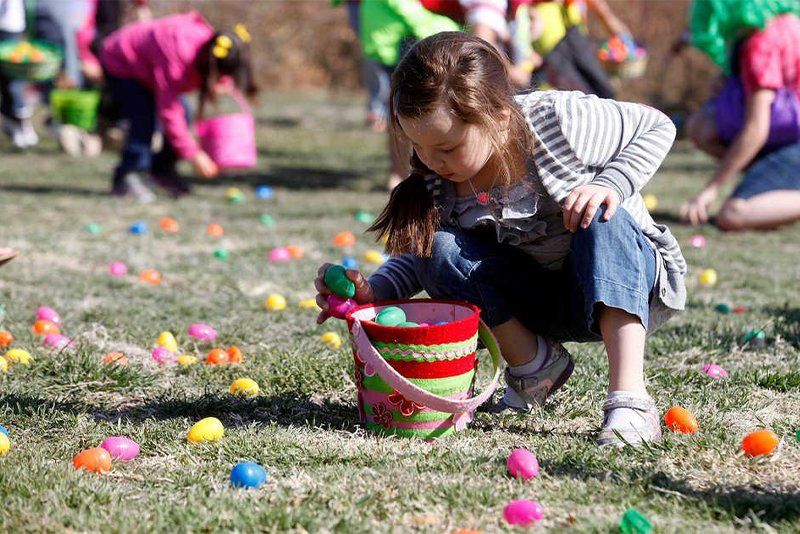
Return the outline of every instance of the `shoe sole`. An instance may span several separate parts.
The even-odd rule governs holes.
[[[571,376],[574,370],[574,362],[570,356],[569,360],[568,365],[555,382],[550,390],[547,395],[547,398],[563,386]]]

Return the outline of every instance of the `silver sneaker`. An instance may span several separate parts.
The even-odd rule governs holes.
[[[503,399],[487,408],[489,412],[496,413],[511,409],[521,412],[528,412],[533,406],[542,406],[550,395],[561,387],[571,375],[574,369],[574,363],[570,354],[561,344],[547,339],[548,355],[542,367],[532,374],[522,377],[513,376],[507,367],[505,374],[505,380],[508,388],[512,389],[528,405],[524,409],[507,404]]]
[[[128,172],[122,179],[125,194],[133,196],[139,203],[152,203],[156,198],[156,196],[150,188],[145,183],[140,173],[134,172]]]
[[[638,395],[627,396],[623,395],[608,400],[604,403],[603,410],[605,415],[602,429],[597,439],[598,445],[605,446],[623,447],[627,445],[640,445],[644,442],[655,442],[661,440],[662,435],[659,410],[651,398]],[[637,411],[641,417],[641,425],[616,428],[608,425],[609,413],[616,408],[629,408]]]

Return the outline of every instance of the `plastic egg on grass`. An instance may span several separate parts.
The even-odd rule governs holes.
[[[665,414],[664,421],[667,428],[674,431],[687,434],[692,434],[698,432],[698,423],[694,415],[689,411],[681,407],[676,406],[669,409]]]
[[[9,437],[5,433],[0,433],[0,457],[4,456],[10,451],[11,445]]]
[[[93,223],[88,223],[85,225],[85,229],[87,233],[95,235],[98,234],[102,232],[102,227],[100,224],[91,222]]]
[[[127,357],[123,353],[119,352],[112,352],[103,356],[103,363],[106,365],[114,365],[127,366],[129,363]]]
[[[167,331],[164,331],[159,334],[156,343],[157,346],[162,347],[172,352],[178,352],[178,347],[177,340],[171,332]]]
[[[106,438],[101,444],[101,448],[105,449],[110,455],[114,459],[125,461],[129,461],[135,458],[140,452],[140,446],[134,441],[128,438],[119,436]]]
[[[347,256],[342,259],[342,265],[345,269],[349,269],[356,270],[359,268],[357,260],[352,256]]]
[[[210,342],[215,341],[217,334],[216,330],[212,327],[208,325],[200,323],[195,323],[187,328],[187,334],[199,341]]]
[[[0,425],[0,434],[2,434],[9,438],[10,440],[10,435],[7,429],[2,425]]]
[[[653,527],[647,518],[637,510],[634,508],[629,508],[623,515],[620,522],[620,531],[624,534],[649,534],[653,531]]]
[[[198,357],[191,355],[185,354],[177,357],[177,363],[183,367],[187,367],[198,363]]]
[[[512,451],[507,460],[507,468],[510,475],[516,478],[520,478],[526,480],[536,477],[539,473],[539,465],[536,456],[528,450],[519,448]]]
[[[168,217],[164,217],[159,220],[159,225],[161,229],[165,232],[170,233],[176,233],[180,231],[180,227],[178,223],[174,218]]]
[[[308,299],[304,299],[298,302],[298,307],[305,309],[314,309],[318,310],[320,309],[316,302],[316,298],[312,298]]]
[[[32,330],[33,334],[39,336],[45,336],[49,334],[61,334],[60,330],[57,325],[49,321],[45,320],[38,320],[33,323]]]
[[[266,482],[267,478],[266,470],[261,466],[252,462],[240,462],[231,470],[230,477],[231,484],[235,487],[258,488]]]
[[[224,235],[224,229],[220,224],[216,223],[212,223],[207,226],[206,232],[209,236],[216,237],[220,237]]]
[[[771,454],[776,448],[779,442],[779,437],[774,433],[765,429],[761,429],[750,433],[744,438],[741,444],[741,448],[745,455],[749,457],[753,457]]]
[[[4,373],[8,371],[9,364],[5,357],[0,357],[0,372]]]
[[[259,216],[259,220],[261,224],[267,227],[271,227],[275,225],[275,222],[272,216],[268,214],[264,213]]]
[[[503,513],[504,518],[510,525],[524,527],[529,526],[541,520],[544,515],[544,510],[541,504],[535,501],[526,499],[512,501],[504,508]]]
[[[720,366],[716,364],[706,364],[702,366],[703,372],[710,377],[716,379],[729,377],[726,370]]]
[[[338,333],[331,331],[323,333],[320,340],[334,350],[338,350],[342,344],[342,340]]]
[[[110,471],[111,469],[112,458],[108,451],[101,447],[94,447],[81,452],[73,458],[72,462],[75,469],[84,469],[95,473],[101,475]]]
[[[163,347],[160,346],[153,349],[151,353],[151,357],[157,364],[162,365],[174,363],[176,361],[176,357],[175,353]]]
[[[285,247],[287,251],[292,259],[302,259],[304,256],[304,252],[301,247],[294,245],[290,245]]]
[[[36,312],[36,319],[39,320],[48,321],[54,324],[59,325],[61,324],[61,320],[60,316],[57,311],[50,307],[43,306],[38,308]]]
[[[73,341],[69,338],[60,334],[48,334],[43,338],[42,345],[45,347],[58,350],[62,350],[73,347]]]
[[[128,271],[127,265],[122,262],[117,261],[111,263],[108,270],[110,275],[116,277],[120,277],[126,275]]]
[[[370,250],[364,253],[364,260],[372,264],[380,265],[384,263],[385,259],[384,255],[380,252],[375,250]]]
[[[3,356],[10,366],[19,364],[20,365],[29,365],[33,360],[33,358],[29,352],[23,349],[14,348],[7,351]]]
[[[229,187],[226,192],[226,197],[229,202],[234,203],[239,203],[244,201],[244,194],[241,189],[234,187]]]
[[[643,198],[646,207],[648,211],[654,211],[658,206],[658,198],[653,194],[646,194]]]
[[[233,396],[246,398],[256,396],[259,392],[259,386],[255,381],[249,378],[240,378],[232,382],[230,386],[230,392]]]
[[[139,276],[139,280],[145,283],[152,285],[159,285],[162,280],[161,274],[157,270],[153,269],[146,269],[141,272]]]
[[[752,329],[746,333],[743,337],[743,343],[752,347],[756,348],[760,348],[766,346],[766,332],[762,329]]]
[[[269,260],[274,263],[280,263],[290,261],[292,257],[289,251],[284,247],[278,247],[271,250],[268,255]]]
[[[221,247],[214,250],[214,257],[222,261],[225,261],[229,259],[230,255],[228,249],[224,247]]]
[[[688,242],[690,246],[697,248],[704,248],[707,243],[705,236],[699,235],[693,235],[688,238]]]
[[[718,279],[716,271],[713,269],[706,269],[701,272],[699,276],[699,280],[700,284],[707,287],[711,287],[716,285]]]
[[[230,363],[230,357],[228,353],[224,350],[219,348],[215,348],[210,351],[207,355],[205,359],[205,363],[209,365],[219,365],[226,364]]]
[[[229,362],[237,364],[239,363],[243,363],[244,360],[242,351],[238,346],[232,345],[226,349],[226,353],[228,354],[229,358]]]
[[[285,309],[287,305],[286,298],[279,294],[271,294],[265,301],[265,307],[270,311],[281,311]]]
[[[334,236],[332,239],[332,243],[336,246],[341,248],[350,247],[354,245],[356,241],[355,236],[351,232],[347,231],[342,231]]]
[[[260,185],[255,188],[256,197],[262,200],[270,200],[274,195],[272,187],[267,185]]]
[[[199,443],[205,441],[218,441],[224,436],[224,427],[219,419],[213,417],[209,417],[201,420],[194,424],[190,429],[187,435],[187,441],[194,443]]]
[[[327,298],[328,308],[330,315],[336,318],[343,319],[349,311],[358,304],[353,300],[348,298],[344,299],[334,294],[330,294]]]
[[[148,227],[146,222],[142,221],[136,221],[130,226],[128,230],[130,234],[135,235],[146,235],[148,231]]]
[[[10,345],[14,342],[14,338],[12,334],[8,331],[0,330],[0,348],[6,347]]]

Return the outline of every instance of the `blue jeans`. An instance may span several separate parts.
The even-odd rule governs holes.
[[[481,308],[484,321],[492,328],[515,317],[533,332],[561,341],[596,341],[601,339],[598,318],[601,306],[622,309],[638,317],[647,329],[649,316],[649,304],[656,274],[656,253],[628,212],[621,208],[610,221],[600,222],[598,213],[589,228],[580,230],[573,235],[570,254],[561,270],[545,270],[525,253],[510,246],[497,243],[493,233],[445,227],[436,232],[431,257],[415,259],[415,271],[424,288],[431,297],[470,301]]]
[[[746,200],[758,195],[773,191],[782,190],[799,191],[800,187],[800,142],[779,148],[765,155],[760,156],[745,172],[744,177],[731,196],[734,198]]]
[[[177,155],[166,136],[161,151],[154,156],[151,149],[152,137],[158,127],[154,95],[150,90],[135,80],[119,78],[106,74],[107,85],[114,101],[120,104],[122,118],[129,121],[129,129],[121,160],[115,171],[115,180],[119,180],[127,173],[133,171],[150,172],[156,175],[171,175],[176,172],[175,167],[178,160]]]
[[[0,75],[0,113],[4,117],[16,120],[27,118],[31,115],[25,104],[25,97],[24,93],[26,85],[25,80],[14,80],[5,78]],[[8,39],[21,39],[23,34],[0,31],[0,41]]]

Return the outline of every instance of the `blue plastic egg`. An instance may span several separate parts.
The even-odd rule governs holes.
[[[10,436],[8,430],[2,425],[0,425],[0,433],[5,434],[5,436],[9,438],[10,440]]]
[[[258,198],[264,200],[268,200],[272,198],[274,193],[272,187],[265,185],[260,185],[255,188],[255,193]]]
[[[261,466],[252,462],[240,462],[231,470],[230,479],[233,486],[237,487],[258,488],[266,482],[267,478],[267,471]]]
[[[147,234],[148,228],[146,222],[142,221],[137,221],[129,227],[129,233],[136,235],[142,235]]]
[[[342,266],[346,269],[358,270],[358,264],[356,260],[353,256],[347,256],[342,259]]]

